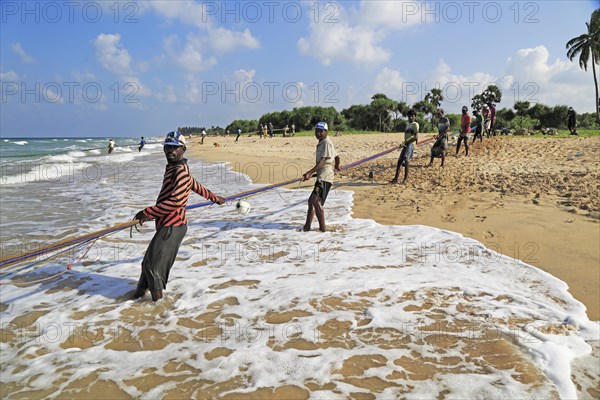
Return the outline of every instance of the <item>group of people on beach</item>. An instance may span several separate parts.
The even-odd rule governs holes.
[[[146,251],[141,266],[141,274],[132,298],[137,299],[142,297],[149,291],[154,302],[163,298],[163,291],[166,287],[168,277],[187,229],[186,207],[191,191],[219,205],[225,204],[226,198],[217,195],[199,183],[191,174],[187,161],[183,156],[186,150],[185,137],[178,131],[168,133],[163,143],[163,150],[167,161],[162,186],[155,205],[147,207],[137,213],[133,218],[141,225],[150,220],[155,220],[156,231]],[[315,165],[303,175],[302,180],[306,181],[315,176],[316,180],[313,190],[308,200],[307,216],[303,231],[310,231],[313,218],[317,218],[320,231],[326,232],[325,216],[323,207],[333,182],[334,170],[339,169],[340,159],[332,142],[328,137],[328,126],[326,122],[319,122],[315,127],[315,136],[318,140]],[[238,138],[242,130],[238,129]]]
[[[167,162],[162,186],[155,205],[147,207],[137,213],[134,218],[141,224],[154,218],[156,225],[156,232],[148,247],[142,262],[142,270],[133,298],[141,298],[149,289],[153,302],[161,299],[181,243],[187,231],[186,207],[191,191],[219,205],[225,204],[226,199],[213,193],[195,180],[192,176],[185,158],[186,144],[184,136],[178,131],[168,133],[162,145]],[[315,125],[315,136],[318,141],[314,166],[302,175],[303,182],[316,177],[313,189],[308,199],[308,209],[303,231],[310,231],[313,220],[317,219],[320,231],[325,232],[327,228],[325,220],[324,205],[333,184],[335,171],[340,170],[340,158],[332,141],[328,136],[328,123],[320,122]],[[468,156],[468,147],[473,119],[475,128],[472,144],[478,139],[482,142],[484,134],[488,137],[495,136],[496,109],[494,104],[483,105],[482,112],[474,110],[472,119],[467,106],[462,107],[461,124],[456,147],[457,157],[464,142],[465,155]],[[419,125],[416,121],[416,111],[412,108],[408,113],[408,122],[404,132],[404,139],[399,146],[401,150],[392,184],[398,183],[401,167],[405,167],[403,183],[408,179],[409,164],[418,141]],[[440,158],[443,167],[448,147],[450,122],[443,109],[439,108],[436,113],[438,121],[438,134],[432,147],[429,166],[433,165],[434,158]],[[272,138],[272,127],[265,124],[261,128],[261,137],[267,134]],[[236,143],[241,133],[241,129],[237,129]],[[574,121],[568,125],[574,129]]]
[[[482,112],[476,109],[473,113],[474,118],[469,114],[467,106],[462,106],[461,125],[456,146],[456,151],[455,155],[458,157],[461,146],[464,142],[465,152],[465,156],[468,156],[469,148],[468,143],[473,126],[475,128],[472,140],[472,145],[478,138],[482,143],[484,133],[488,138],[495,135],[496,105],[492,103],[483,106]],[[401,168],[404,167],[404,177],[401,183],[405,183],[408,178],[409,168],[409,164],[414,152],[415,145],[418,141],[419,124],[416,121],[416,111],[412,108],[408,113],[408,123],[405,129],[404,136],[404,141],[400,144],[401,152],[398,160],[394,177],[390,182],[397,185]],[[441,158],[441,165],[443,168],[448,148],[450,121],[443,109],[439,108],[436,113],[438,121],[438,134],[431,149],[430,161],[428,166],[432,166],[435,158]]]

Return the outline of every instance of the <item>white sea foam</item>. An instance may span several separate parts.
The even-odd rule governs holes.
[[[20,145],[22,146],[28,144],[28,142],[26,141],[12,141],[13,144]]]
[[[253,211],[241,217],[232,205],[188,210],[189,228],[170,276],[165,301],[156,305],[149,301],[124,301],[121,297],[134,289],[145,249],[154,232],[149,223],[131,239],[124,231],[111,236],[111,241],[100,241],[75,268],[55,281],[22,287],[9,283],[2,287],[2,303],[9,306],[0,315],[3,324],[34,310],[41,312],[34,325],[16,332],[18,340],[2,344],[2,383],[25,383],[40,390],[52,387],[54,381],[73,382],[102,367],[101,378],[115,383],[132,397],[159,398],[193,378],[169,379],[144,392],[129,381],[154,368],[161,376],[173,376],[163,368],[171,362],[196,368],[193,379],[222,382],[242,376],[247,391],[286,384],[304,387],[307,380],[319,385],[334,384],[336,388],[311,392],[313,398],[343,398],[366,389],[342,376],[339,369],[352,357],[377,357],[379,361],[356,377],[394,383],[377,389],[381,398],[435,398],[441,393],[454,398],[550,398],[555,390],[565,399],[577,395],[570,376],[570,361],[591,351],[585,340],[599,340],[599,325],[586,318],[585,307],[571,296],[565,283],[538,269],[485,248],[481,243],[451,232],[423,226],[384,226],[369,220],[351,219],[352,193],[333,189],[325,206],[331,233],[300,232],[306,213],[307,190],[280,190],[249,198]],[[61,215],[78,203],[77,212],[86,216],[77,232],[83,233],[130,219],[143,206],[152,204],[161,186],[163,166],[154,159],[137,171],[144,179],[133,176],[114,179],[108,177],[62,188],[70,191],[63,201],[30,207],[30,218],[41,218],[50,233],[67,234]],[[484,355],[467,357],[492,340],[505,341],[509,350],[534,363],[548,381],[531,384],[518,379],[519,371],[497,367]],[[192,171],[203,178],[203,184],[221,195],[249,190],[250,184],[238,175],[192,163]],[[410,380],[410,371],[402,376],[400,359],[417,360],[425,366],[440,361],[435,373],[426,380]],[[150,346],[163,339],[168,341],[152,350],[125,351],[126,346],[111,333],[133,331],[132,341]],[[79,340],[78,349],[68,345],[68,338],[81,337],[84,324],[91,339],[102,327],[101,339]],[[227,356],[212,358],[206,355],[220,347],[232,352]],[[295,317],[274,319],[268,315],[296,311]],[[55,264],[45,269],[46,273],[59,273],[65,267]],[[444,340],[456,340],[453,346],[441,346]],[[191,204],[204,201],[192,195]],[[146,339],[155,330],[154,342]],[[49,209],[58,206],[54,216]]]

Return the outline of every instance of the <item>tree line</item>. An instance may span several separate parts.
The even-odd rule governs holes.
[[[234,120],[225,127],[235,133],[239,127],[244,133],[258,132],[260,125],[271,123],[277,129],[294,124],[297,131],[311,130],[319,120],[328,122],[330,131],[361,131],[400,132],[405,129],[407,122],[407,113],[411,108],[417,111],[417,121],[425,132],[435,132],[436,119],[435,114],[444,99],[441,90],[434,88],[421,100],[411,105],[403,101],[397,101],[381,93],[374,94],[369,104],[353,105],[339,112],[333,107],[308,106],[263,114],[258,120]],[[541,103],[533,104],[526,101],[517,101],[512,108],[504,108],[497,110],[496,128],[522,128],[531,129],[550,128],[565,129],[568,105],[549,106]],[[472,97],[470,110],[481,110],[484,104],[499,103],[503,94],[497,85],[490,85],[481,93]],[[578,114],[577,125],[581,128],[596,129],[600,128],[593,113]],[[460,125],[460,114],[447,114],[452,126],[456,127]]]

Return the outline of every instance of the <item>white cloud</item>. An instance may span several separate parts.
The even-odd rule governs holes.
[[[209,69],[217,64],[217,60],[213,57],[204,58],[201,50],[203,47],[203,39],[190,34],[186,39],[186,43],[184,48],[180,50],[176,49],[178,41],[177,36],[172,36],[165,38],[164,43],[165,52],[167,53],[167,57],[175,64],[189,73],[195,73]]]
[[[121,42],[121,36],[118,34],[99,34],[93,44],[96,50],[96,57],[104,68],[118,76],[121,80],[123,84],[119,89],[128,100],[139,100],[139,97],[150,97],[152,93],[149,87],[143,85],[140,79],[132,68],[132,58],[127,49],[124,48]],[[128,104],[134,104],[135,108],[141,106],[139,102],[127,103]]]
[[[533,48],[519,49],[507,59],[504,72],[497,77],[481,71],[466,76],[452,71],[452,67],[442,59],[425,82],[408,82],[404,85],[414,84],[415,93],[402,100],[410,104],[420,100],[434,87],[440,88],[445,99],[442,106],[450,112],[459,112],[461,105],[470,105],[472,96],[481,93],[489,83],[498,85],[502,91],[502,100],[498,107],[512,108],[516,101],[529,101],[532,105],[538,102],[549,105],[565,104],[573,106],[580,112],[594,112],[594,91],[592,74],[580,69],[577,62],[557,59],[551,63],[549,51],[543,45]],[[390,87],[394,87],[394,74],[382,71],[375,81],[379,88],[387,79]]]
[[[361,23],[369,25],[373,27],[384,27],[391,30],[398,30],[405,29],[420,24],[425,23],[427,19],[422,16],[426,6],[424,2],[420,2],[400,0],[380,0],[376,1],[361,1],[359,14]],[[435,19],[428,15],[431,20]]]
[[[241,83],[239,84],[244,84],[252,82],[256,73],[256,70],[252,69],[248,70],[243,69],[239,69],[239,70],[234,71],[233,76],[234,81]]]
[[[369,1],[360,2],[358,9],[343,9],[340,2],[325,7],[318,19],[311,18],[309,37],[303,37],[298,40],[297,45],[301,54],[313,56],[326,66],[338,61],[346,61],[358,64],[370,65],[384,63],[390,59],[391,52],[382,46],[381,42],[387,37],[390,32],[406,29],[425,22],[422,16],[422,9],[425,4],[411,1],[387,0]]]
[[[35,60],[23,49],[21,44],[19,43],[21,42],[17,42],[11,45],[11,47],[14,52],[21,58],[21,62],[27,64],[31,64],[35,62]]]
[[[11,70],[7,72],[4,72],[0,71],[0,81],[9,82],[17,82],[21,80],[18,74]]]
[[[507,65],[502,80],[503,98],[507,99],[506,106],[512,106],[516,100],[524,100],[532,103],[539,102],[550,105],[559,104],[571,105],[580,112],[593,112],[595,107],[594,98],[595,94],[593,77],[591,71],[584,71],[579,66],[577,60],[571,61],[557,59],[553,62],[549,62],[550,55],[546,47],[540,45],[534,48],[520,49],[507,60]]]
[[[215,29],[211,29],[209,33],[208,42],[212,48],[220,52],[228,52],[238,47],[252,49],[256,49],[260,47],[260,44],[258,40],[252,36],[251,32],[247,28],[242,32],[237,32],[221,28],[217,28]]]
[[[168,1],[152,0],[154,1],[139,2],[141,11],[151,10],[164,17],[170,20],[178,20],[188,24],[196,26],[200,28],[206,28],[210,23],[210,10],[207,10],[207,7],[212,7],[212,5],[205,3],[199,3],[187,1]]]
[[[390,98],[397,99],[401,98],[406,84],[406,80],[401,75],[399,71],[385,67],[376,77],[373,86],[374,93],[382,93]]]
[[[96,50],[96,57],[104,68],[118,75],[126,74],[131,72],[131,57],[128,51],[124,49],[121,43],[121,36],[118,34],[99,34],[94,42],[94,46]]]
[[[150,1],[143,4],[144,9],[149,9],[155,12],[159,15],[167,19],[175,22],[179,21],[197,28],[201,31],[206,32],[206,36],[198,37],[195,40],[202,43],[202,48],[211,48],[219,52],[229,52],[238,48],[255,49],[260,48],[260,43],[258,39],[253,36],[248,28],[241,32],[216,26],[214,22],[214,8],[216,3],[207,2],[199,3],[183,1]]]
[[[156,92],[155,96],[159,101],[164,102],[171,103],[175,103],[178,99],[176,94],[174,85],[170,84],[166,86],[166,91],[163,93]]]
[[[324,65],[330,65],[335,61],[347,61],[360,64],[377,64],[387,61],[391,55],[389,51],[378,45],[378,42],[382,39],[382,35],[378,31],[371,28],[358,26],[352,27],[345,23],[340,22],[335,24],[317,23],[311,23],[310,30],[310,34],[308,38],[303,37],[298,40],[298,48],[301,54],[309,55],[315,58]]]

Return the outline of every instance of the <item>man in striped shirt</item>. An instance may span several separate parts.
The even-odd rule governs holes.
[[[220,205],[226,202],[224,198],[216,195],[196,181],[191,175],[187,161],[183,156],[186,149],[184,136],[178,132],[170,132],[163,143],[165,156],[168,162],[163,180],[163,185],[155,205],[146,208],[138,212],[134,218],[142,224],[149,220],[155,220],[157,230],[147,250],[142,263],[142,272],[133,296],[134,300],[143,296],[149,288],[153,302],[161,299],[168,280],[169,273],[173,265],[181,243],[187,231],[186,208],[191,190],[201,196]]]

